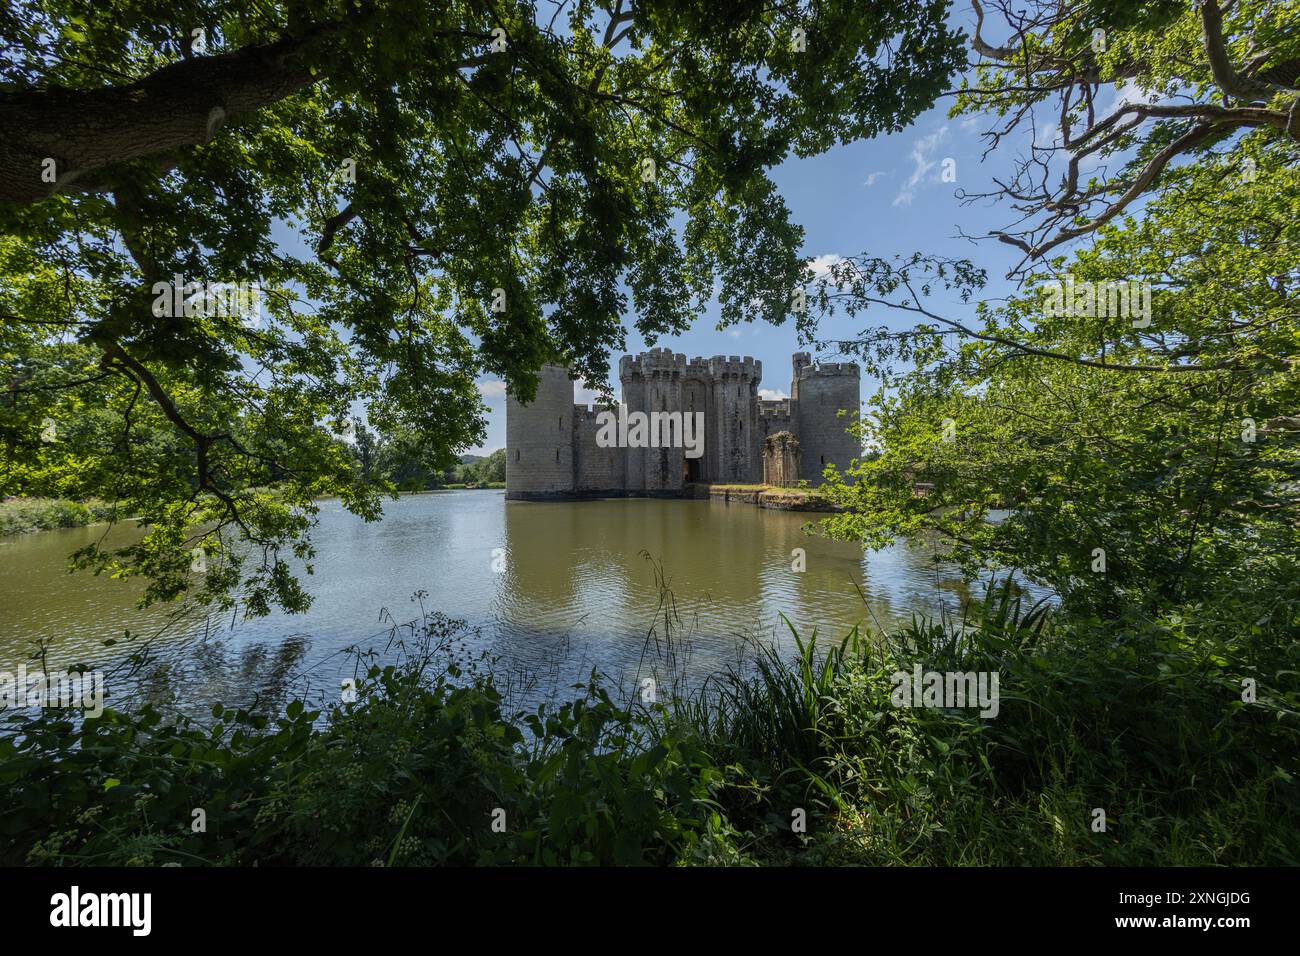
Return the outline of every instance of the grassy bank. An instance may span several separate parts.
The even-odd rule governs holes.
[[[736,484],[715,483],[708,485],[711,491],[722,491],[743,493],[747,492],[759,494],[781,494],[811,497],[820,497],[819,489],[804,487],[794,487],[760,484]]]
[[[790,487],[765,485],[712,484],[707,486],[709,497],[730,502],[738,502],[756,505],[763,508],[778,510],[807,511],[828,511],[836,509],[834,503],[817,489],[802,487]]]
[[[803,643],[793,660],[765,652],[752,671],[722,676],[688,700],[624,706],[595,681],[574,702],[511,714],[490,673],[465,666],[455,623],[430,616],[420,648],[399,666],[368,671],[357,699],[322,715],[295,701],[275,717],[217,709],[207,725],[162,719],[156,712],[112,713],[77,726],[49,713],[0,744],[0,862],[11,864],[737,864],[1293,864],[1300,860],[1300,800],[1294,775],[1298,747],[1295,645],[1267,631],[1221,631],[1212,621],[1190,622],[1176,634],[1119,625],[1067,626],[1024,612],[1004,592],[963,622],[918,623],[871,642],[854,635],[824,654]],[[1001,706],[989,720],[970,709],[894,706],[895,674],[918,665],[937,671],[997,671]],[[1244,677],[1259,680],[1253,702],[1241,699]],[[195,809],[205,811],[206,831],[194,832]]]
[[[100,501],[79,502],[62,499],[32,498],[11,498],[0,501],[0,536],[20,534],[53,529],[79,527],[100,521],[109,521],[113,514],[113,506]]]

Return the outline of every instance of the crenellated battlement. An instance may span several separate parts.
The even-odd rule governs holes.
[[[685,374],[687,367],[687,356],[682,353],[675,353],[667,348],[655,348],[634,356],[625,356],[620,359],[619,367],[620,379],[651,378],[669,376],[681,377]]]
[[[713,356],[708,360],[709,374],[714,380],[727,379],[756,384],[761,381],[762,373],[762,362],[751,357],[729,356]]]
[[[856,363],[846,362],[844,363],[831,363],[811,364],[796,366],[795,371],[797,379],[802,380],[820,378],[845,377],[860,378],[861,374],[860,368]]]
[[[617,404],[608,407],[600,404],[589,404],[575,403],[573,407],[573,417],[575,422],[583,423],[588,422],[595,423],[599,414],[604,411],[617,411]]]
[[[778,400],[760,400],[758,404],[758,410],[761,418],[775,417],[780,418],[789,418],[792,412],[791,399],[780,399]]]
[[[709,360],[700,357],[690,358],[687,364],[685,375],[687,379],[707,380],[710,376]]]
[[[658,374],[674,374],[679,377],[703,380],[731,380],[757,384],[762,379],[762,362],[748,356],[714,356],[710,358],[694,357],[689,359],[683,353],[675,353],[666,348],[657,348],[632,356],[623,356],[619,363],[620,380],[629,380],[651,378]]]

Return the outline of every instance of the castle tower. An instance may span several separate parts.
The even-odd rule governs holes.
[[[703,455],[697,458],[684,458],[686,481],[712,481],[712,457],[709,452],[715,439],[710,430],[714,427],[713,414],[712,381],[707,360],[693,357],[687,364],[682,387],[682,408],[683,416],[699,413],[704,414]]]
[[[573,450],[574,385],[565,367],[547,364],[539,371],[536,395],[531,404],[523,405],[508,393],[506,404],[507,459],[506,464],[507,498],[521,499],[559,497],[572,494],[575,489]]]
[[[814,485],[822,483],[824,466],[834,463],[842,472],[853,459],[862,457],[858,439],[846,430],[858,420],[860,412],[860,367],[854,363],[840,363],[810,364],[808,353],[797,353],[793,358],[793,375],[791,391],[797,435],[802,453],[802,477]],[[841,409],[845,410],[844,416],[838,415]]]
[[[644,412],[648,417],[660,413],[677,413],[679,422],[682,409],[682,387],[687,365],[686,356],[664,348],[656,348],[635,357],[624,357],[620,362],[620,377],[623,399],[629,416],[634,412]],[[668,435],[662,434],[661,447],[628,448],[626,452],[627,490],[633,494],[680,493],[684,479],[684,451],[678,433],[678,441],[673,446],[667,443]]]
[[[806,352],[799,352],[792,355],[792,370],[791,399],[797,401],[799,397],[798,387],[800,378],[804,369],[812,365],[810,353]]]
[[[762,372],[762,363],[751,358],[715,356],[709,360],[709,370],[712,381],[712,410],[706,430],[705,454],[710,460],[710,480],[720,483],[757,483],[761,477],[760,447],[757,439],[759,424],[757,391]]]
[[[621,403],[630,411],[634,409],[643,409],[645,405],[645,384],[640,356],[623,355],[619,363],[619,373],[621,389]],[[643,490],[645,486],[644,472],[645,468],[644,457],[637,449],[626,449],[624,455],[625,489],[630,492]]]

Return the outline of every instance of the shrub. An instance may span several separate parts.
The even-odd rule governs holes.
[[[84,504],[61,499],[42,499],[16,498],[0,502],[0,535],[21,534],[35,531],[84,526],[100,519],[106,506],[96,503],[96,511]]]
[[[216,707],[208,724],[144,708],[133,715],[107,710],[99,720],[73,721],[54,713],[16,718],[11,734],[0,738],[0,863],[75,864],[713,864],[792,863],[1043,865],[1172,865],[1295,863],[1300,859],[1300,799],[1293,774],[1300,736],[1295,600],[1262,610],[1244,598],[1159,621],[1055,621],[1041,605],[1025,613],[1005,582],[958,620],[920,621],[871,639],[857,632],[826,650],[796,634],[793,659],[766,648],[748,671],[731,670],[672,706],[628,707],[616,703],[593,676],[577,700],[510,714],[490,674],[455,647],[462,624],[429,615],[411,653],[396,664],[364,668],[357,701],[317,711],[295,700],[277,717]],[[924,670],[997,671],[1001,707],[993,720],[973,710],[894,706],[892,675],[920,663]],[[192,831],[194,809],[206,811],[207,832]],[[1093,830],[1095,807],[1106,810],[1106,830]],[[1242,694],[1244,678],[1257,680],[1258,695]],[[802,810],[806,832],[791,826]]]

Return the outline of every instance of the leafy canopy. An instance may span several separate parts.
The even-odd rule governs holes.
[[[936,0],[724,5],[688,0],[638,5],[612,3],[178,0],[16,0],[0,16],[0,339],[9,381],[0,417],[0,493],[104,498],[151,529],[141,542],[115,552],[87,549],[80,564],[152,579],[146,599],[172,598],[191,587],[194,548],[208,553],[202,596],[227,600],[239,589],[249,613],[308,603],[285,559],[290,551],[309,559],[313,498],[332,493],[365,518],[379,516],[379,499],[339,436],[359,407],[379,433],[405,436],[435,470],[484,433],[476,377],[492,373],[527,400],[542,362],[559,359],[593,382],[605,380],[610,350],[624,347],[623,313],[647,339],[682,331],[717,290],[724,322],[786,319],[792,287],[809,275],[798,253],[802,237],[767,173],[785,158],[901,128],[932,103],[962,59],[962,41]],[[221,308],[155,309],[160,288],[175,283],[259,283],[262,312],[253,320]]]
[[[921,258],[902,264],[848,259],[824,288],[826,306],[843,303],[853,312],[887,300],[918,315],[918,323],[902,335],[876,329],[845,345],[896,377],[872,399],[860,432],[880,454],[847,470],[829,492],[850,510],[829,522],[834,534],[880,545],[899,535],[931,537],[972,571],[995,566],[1019,569],[1056,590],[1072,612],[1110,617],[1128,611],[1167,617],[1195,604],[1210,615],[1216,601],[1228,599],[1279,634],[1295,627],[1300,500],[1300,314],[1296,266],[1300,237],[1300,171],[1286,145],[1254,135],[1225,157],[1211,156],[1171,172],[1143,215],[1103,228],[1089,247],[1051,262],[1025,291],[1004,304],[981,303],[973,323],[947,319],[925,306],[927,284],[973,295],[983,277],[968,265]],[[1082,305],[1064,315],[1044,306],[1066,278],[1081,286],[1109,281],[1150,283],[1151,316]],[[1258,177],[1244,181],[1239,162],[1247,154],[1256,162]],[[900,356],[913,363],[910,371],[897,372]]]

